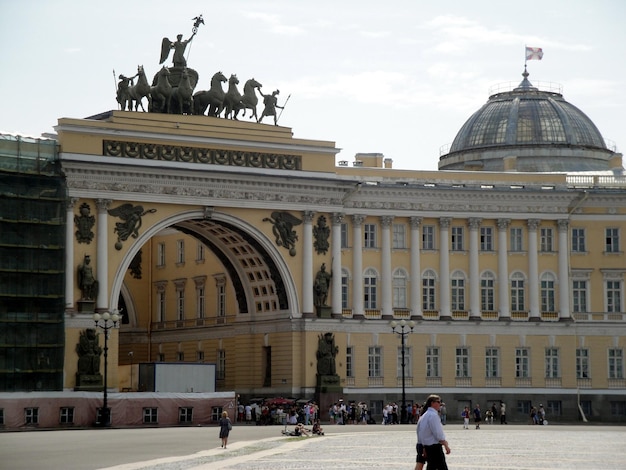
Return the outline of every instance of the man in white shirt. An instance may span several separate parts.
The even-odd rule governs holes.
[[[441,398],[437,395],[430,395],[427,399],[425,406],[427,411],[420,417],[417,426],[417,432],[418,442],[424,446],[428,466],[428,470],[448,470],[443,449],[444,447],[446,454],[450,454],[450,449],[444,433],[439,414],[439,409],[441,405]]]

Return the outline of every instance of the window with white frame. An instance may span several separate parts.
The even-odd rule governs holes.
[[[493,227],[480,227],[480,251],[486,252],[490,252],[494,250],[493,241]]]
[[[612,348],[608,350],[608,379],[624,379],[623,350],[619,348]]]
[[[177,351],[176,355],[178,363],[179,362],[184,362],[184,351]]]
[[[347,248],[349,247],[348,238],[348,224],[346,223],[341,223],[340,232],[340,236],[341,248]]]
[[[182,240],[177,240],[176,244],[177,248],[177,264],[184,264],[185,262],[185,244],[184,240],[180,239]]]
[[[193,407],[179,407],[179,423],[184,424],[188,424],[193,422]]]
[[[426,225],[422,227],[422,250],[435,250],[435,226],[430,225]]]
[[[353,350],[353,346],[347,346],[346,351],[346,377],[354,377]]]
[[[407,294],[408,274],[403,268],[399,268],[394,271],[392,284],[393,291],[392,296],[393,294],[393,308],[397,308],[402,309],[407,307]]]
[[[526,348],[516,348],[515,353],[515,374],[516,378],[526,378],[530,377],[530,367],[529,360],[530,362],[529,350]]]
[[[511,227],[509,232],[510,236],[509,251],[514,252],[523,252],[523,231],[522,227]]]
[[[404,349],[404,362],[405,366],[404,369],[405,377],[412,377],[412,348],[405,346]],[[402,364],[402,347],[397,347],[397,370],[396,377],[401,379],[403,375]]]
[[[556,312],[555,301],[555,276],[551,273],[543,273],[541,277],[540,285],[541,295],[541,312]]]
[[[436,295],[435,285],[436,277],[434,271],[428,269],[424,274],[422,280],[422,309],[425,311],[429,311],[435,310],[436,306],[435,300],[436,298],[435,293]]]
[[[426,348],[426,377],[440,377],[440,348],[438,347],[431,346]]]
[[[185,284],[183,283],[176,283],[176,294],[177,320],[185,320],[185,288],[184,290]]]
[[[347,309],[348,307],[349,285],[349,274],[347,270],[343,269],[342,268],[341,287],[341,296],[342,308]]]
[[[224,380],[226,376],[226,351],[223,349],[219,349],[217,352],[216,376],[216,378],[220,380]]]
[[[166,299],[165,292],[164,290],[162,291],[158,291],[157,294],[157,311],[158,321],[160,322],[164,322],[166,318]]]
[[[589,369],[589,349],[585,348],[576,348],[576,379],[585,379],[590,378]]]
[[[205,247],[203,243],[199,241],[197,242],[196,251],[196,261],[204,261],[205,259]]]
[[[369,267],[365,272],[363,280],[364,284],[364,308],[369,309],[377,309],[377,274],[375,270]]]
[[[392,224],[392,245],[393,249],[404,249],[407,247],[406,238],[406,224]]]
[[[485,364],[485,371],[486,377],[491,378],[500,377],[499,373],[499,349],[494,347],[486,347]]]
[[[455,376],[458,378],[465,378],[470,377],[470,363],[469,348],[464,346],[462,347],[457,347],[456,350],[455,362],[456,364],[456,372]]]
[[[38,417],[38,408],[36,407],[26,407],[28,408],[24,408],[24,421],[25,425],[34,425],[39,424]]]
[[[453,311],[465,311],[465,277],[461,271],[453,272],[450,280],[451,288],[451,307]]]
[[[165,253],[165,242],[161,242],[157,244],[157,267],[161,267],[165,266],[166,262]]]
[[[376,228],[377,228],[375,224],[364,224],[363,228],[364,242],[364,248],[376,248]]]
[[[488,271],[481,274],[481,311],[495,311],[495,277],[493,273]]]
[[[379,346],[370,346],[368,349],[368,377],[372,378],[375,377],[382,377],[382,348]]]
[[[518,312],[525,311],[525,289],[524,282],[525,282],[523,274],[517,272],[512,275],[510,280],[511,292],[511,311]]]
[[[545,349],[545,378],[556,378],[560,377],[559,358],[559,352],[558,348],[550,347]]]
[[[463,251],[464,247],[464,227],[458,226],[453,226],[451,229],[451,251]]]
[[[588,300],[587,302],[588,297],[587,293],[588,289],[586,280],[572,280],[572,297],[573,301],[572,306],[573,312],[578,313],[586,313],[588,310]]]
[[[214,275],[216,286],[216,311],[218,317],[225,317],[226,313],[226,276],[222,273]]]
[[[74,424],[74,407],[61,407],[60,410],[60,418],[59,420],[60,424]]]
[[[196,296],[197,300],[196,305],[197,310],[196,313],[197,318],[204,318],[206,314],[206,289],[205,285],[201,285],[196,287]]]
[[[577,253],[582,253],[586,252],[585,228],[572,228],[571,237],[571,251]]]
[[[617,313],[621,312],[621,280],[607,280],[605,284],[606,286],[606,295],[607,313]]]
[[[552,228],[540,228],[540,252],[554,252],[553,241],[553,232]]]
[[[606,238],[605,245],[605,252],[610,253],[619,253],[619,228],[607,228],[605,232],[606,233],[605,240]]]
[[[146,424],[154,424],[158,423],[158,408],[154,407],[144,407],[143,410],[143,423]]]

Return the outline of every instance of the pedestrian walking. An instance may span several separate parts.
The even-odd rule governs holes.
[[[221,444],[222,448],[226,449],[227,444],[230,430],[232,430],[232,424],[228,415],[228,411],[223,411],[220,419],[218,423],[220,427],[219,437],[222,442]]]
[[[439,409],[441,405],[441,398],[437,395],[430,395],[427,399],[425,406],[426,410],[424,414],[418,419],[417,429],[418,443],[423,444],[428,470],[448,470],[445,458],[444,449],[447,455],[451,452],[448,442],[445,435],[439,414]],[[415,468],[419,470],[419,460]]]

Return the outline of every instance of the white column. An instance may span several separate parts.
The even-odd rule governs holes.
[[[410,294],[411,316],[420,318],[422,317],[421,302],[421,277],[420,254],[421,239],[420,238],[420,226],[422,221],[422,217],[410,217],[411,235],[410,240],[411,240],[410,263],[411,272],[410,277]]]
[[[510,226],[511,220],[509,219],[497,219],[498,235],[498,272],[497,276],[498,288],[498,300],[497,302],[499,314],[499,318],[504,319],[510,318],[509,280],[508,265],[507,234],[508,227]]]
[[[312,222],[314,215],[314,211],[303,211],[303,242],[302,285],[302,313],[314,313],[313,282],[313,247]]]
[[[440,297],[439,314],[440,318],[451,317],[451,302],[449,262],[449,228],[452,218],[441,217],[439,221],[440,223],[440,274],[439,279]]]
[[[540,313],[539,298],[539,287],[538,264],[538,234],[537,230],[540,224],[540,219],[528,219],[528,249],[529,289],[529,300],[530,306],[529,317],[533,319],[537,319],[541,317]]]
[[[108,268],[108,237],[107,210],[113,201],[106,199],[96,199],[97,212],[96,257],[96,279],[99,285],[99,289],[96,302],[96,310],[103,311],[109,309]]]
[[[571,318],[570,301],[570,283],[568,257],[568,227],[569,223],[568,220],[558,220],[558,229],[559,233],[558,238],[558,258],[559,280],[559,319],[567,319]]]
[[[344,220],[344,214],[340,213],[334,213],[332,217],[332,228],[331,245],[332,261],[331,272],[332,276],[331,281],[331,308],[332,314],[342,314],[342,291],[341,293],[342,283],[341,236],[341,226]]]
[[[479,262],[479,250],[478,231],[483,220],[479,218],[469,218],[470,241],[469,254],[469,282],[470,310],[469,314],[471,319],[481,319],[480,298],[480,285]]]
[[[74,245],[73,241],[74,231],[74,205],[80,200],[77,198],[70,198],[66,208],[66,227],[65,242],[66,246],[65,279],[65,310],[70,311],[74,310],[74,292],[76,268],[74,265]]]
[[[364,315],[363,281],[362,252],[362,224],[365,218],[365,215],[352,215],[353,227],[353,280],[352,284],[353,298],[353,315]]]
[[[381,255],[382,275],[381,281],[382,295],[382,316],[393,316],[392,287],[391,249],[391,227],[394,216],[383,216],[380,218],[382,229],[382,251]]]

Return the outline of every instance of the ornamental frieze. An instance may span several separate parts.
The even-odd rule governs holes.
[[[137,159],[201,164],[270,169],[285,170],[302,170],[302,156],[234,150],[201,148],[183,146],[103,140],[103,156],[108,156]]]

